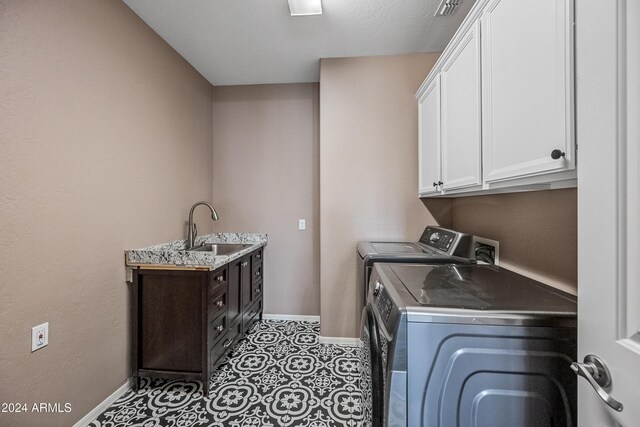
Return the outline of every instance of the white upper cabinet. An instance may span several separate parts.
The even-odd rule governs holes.
[[[577,186],[574,103],[573,0],[477,0],[469,13],[416,94],[419,104],[419,196],[457,196],[573,187]]]
[[[474,26],[468,30],[456,45],[449,57],[445,59],[440,75],[441,83],[441,126],[442,138],[441,142],[442,160],[442,190],[449,190],[481,185],[482,181],[481,170],[481,139],[480,54],[480,23],[476,22]]]
[[[481,19],[482,29],[482,84],[483,106],[482,110],[484,169],[484,180],[490,182],[538,175],[543,173],[575,169],[573,121],[573,105],[572,5],[570,0],[490,0],[484,8]]]
[[[434,194],[439,192],[438,184],[441,178],[440,167],[440,139],[441,135],[440,120],[441,107],[440,102],[440,80],[439,76],[435,76],[418,99],[419,122],[419,193],[422,195]]]

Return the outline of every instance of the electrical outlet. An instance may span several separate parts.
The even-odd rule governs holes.
[[[299,230],[305,230],[306,228],[306,223],[305,219],[299,219]]]
[[[49,331],[49,323],[47,322],[40,325],[36,326],[32,328],[32,352],[40,349],[48,345]]]

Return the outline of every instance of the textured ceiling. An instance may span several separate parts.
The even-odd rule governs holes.
[[[442,51],[475,1],[463,0],[455,14],[447,17],[433,17],[434,12],[440,0],[323,0],[323,15],[307,17],[290,17],[287,0],[123,0],[127,5],[214,85],[314,82],[319,80],[319,58],[384,55]]]

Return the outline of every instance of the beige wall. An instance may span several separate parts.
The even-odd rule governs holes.
[[[577,278],[577,193],[575,189],[558,190],[458,198],[453,201],[453,229],[500,241],[500,265],[571,293],[576,294]]]
[[[214,224],[215,231],[250,231],[268,233],[269,242],[265,254],[265,313],[304,315],[318,315],[320,310],[319,291],[319,199],[318,128],[318,84],[287,84],[251,86],[216,87],[214,91],[214,181],[213,200],[221,219]],[[298,219],[306,219],[306,231],[298,230]]]
[[[0,1],[0,293],[0,402],[71,402],[72,412],[65,414],[0,414],[0,426],[71,426],[128,379],[128,303],[123,250],[184,237],[189,206],[198,199],[210,199],[212,191],[212,87],[120,1]],[[34,353],[30,353],[30,327],[49,321],[50,329],[49,346]],[[199,223],[202,232],[213,228],[203,211]]]
[[[416,240],[426,224],[437,222],[417,197],[417,103],[414,97],[415,92],[437,59],[436,53],[385,57],[321,59],[320,96],[320,149],[321,291],[321,335],[328,337],[355,337],[358,333],[360,311],[357,305],[356,266],[356,245],[358,241],[376,238]]]

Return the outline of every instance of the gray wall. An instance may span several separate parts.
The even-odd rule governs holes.
[[[453,227],[458,230],[499,241],[501,265],[512,270],[576,295],[577,288],[577,189],[558,190],[458,198],[453,201]]]
[[[383,239],[416,240],[426,225],[439,222],[425,207],[417,196],[418,157],[417,134],[417,103],[413,95],[437,59],[437,53],[396,56],[329,59],[321,59],[320,104],[320,139],[321,297],[321,335],[328,337],[355,337],[359,332],[360,309],[357,305],[356,268],[356,245],[359,240]],[[436,210],[449,220],[449,214]],[[445,201],[446,208],[451,202]]]
[[[185,237],[188,208],[194,201],[212,197],[212,86],[120,1],[61,0],[57,1],[0,1],[0,293],[0,402],[70,402],[71,413],[0,414],[0,426],[70,426],[115,391],[129,376],[127,285],[125,281],[124,250]],[[30,350],[30,327],[49,321],[50,329],[49,346],[31,354]],[[199,216],[202,233],[211,229],[211,221]]]
[[[265,254],[265,314],[319,315],[319,229],[318,84],[271,85],[214,87],[214,121],[213,202],[221,217],[214,225],[215,231],[246,231],[268,233],[269,241]],[[302,218],[306,219],[306,231],[298,230],[298,221]]]

